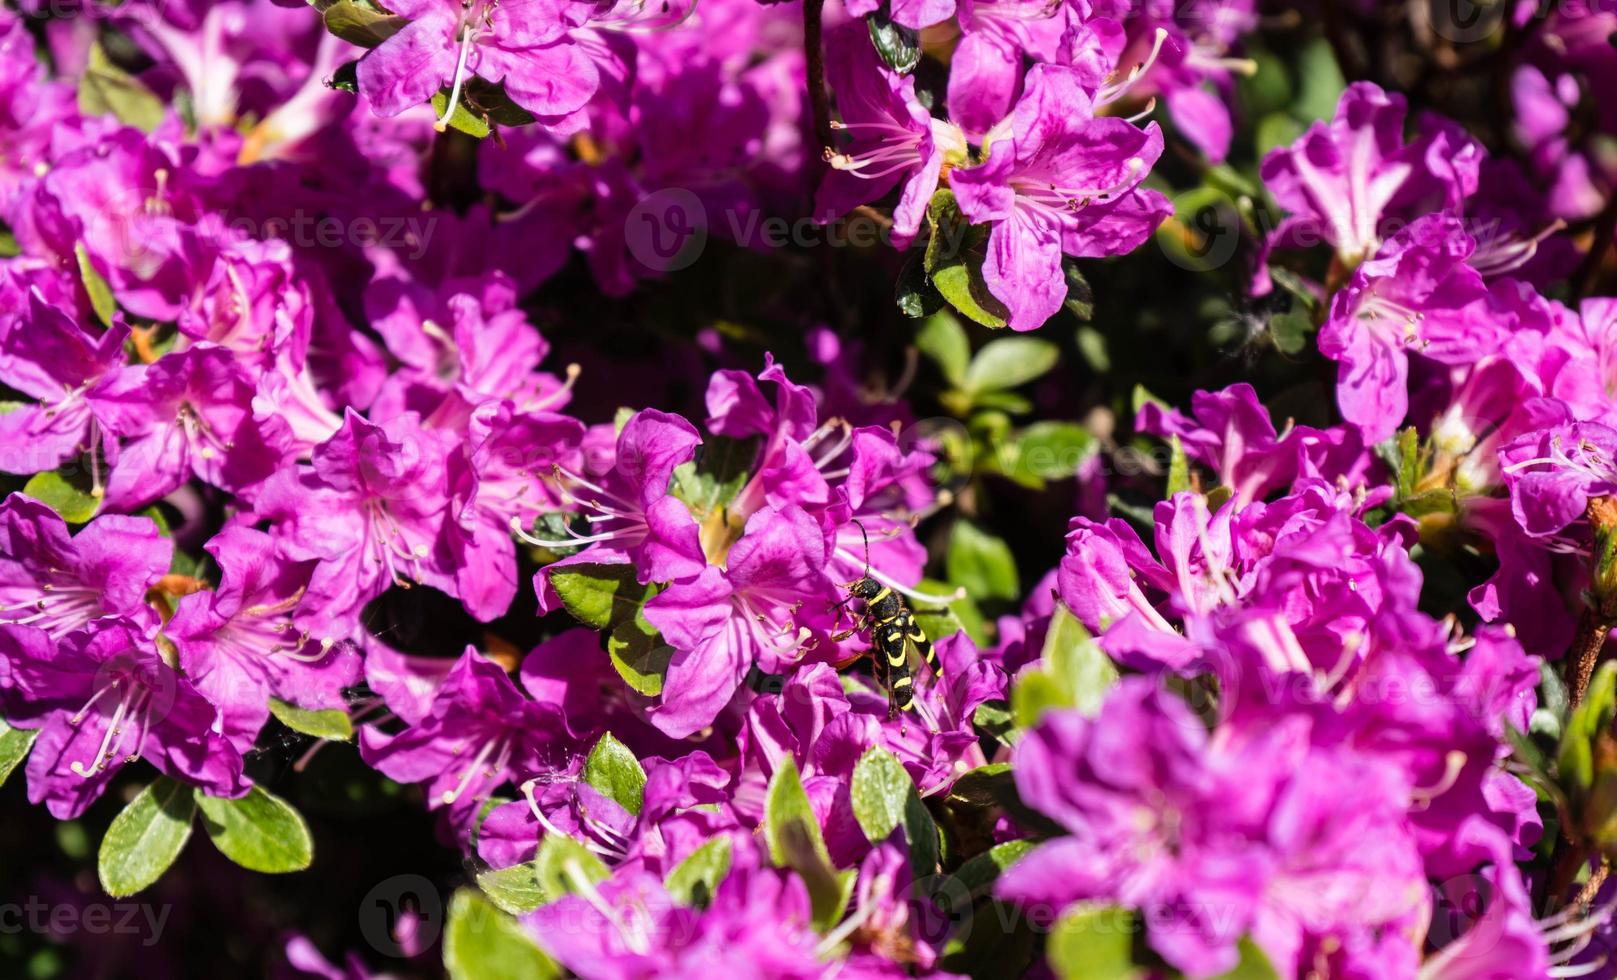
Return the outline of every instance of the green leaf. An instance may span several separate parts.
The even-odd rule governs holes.
[[[94,312],[103,325],[109,327],[113,324],[117,309],[116,301],[106,280],[96,271],[82,242],[74,244],[74,252],[79,273]]]
[[[536,884],[548,903],[575,891],[579,879],[591,884],[599,882],[610,876],[610,870],[601,859],[589,851],[578,840],[563,834],[547,833],[542,839],[533,863]]]
[[[857,763],[852,778],[850,793],[854,815],[870,842],[877,845],[886,840],[903,819],[907,799],[915,790],[913,781],[897,758],[883,748],[873,747],[866,752]]]
[[[924,253],[920,251],[912,251],[901,270],[895,284],[895,303],[902,314],[911,318],[921,318],[937,314],[945,304],[943,297],[932,284],[925,268]]]
[[[490,870],[477,874],[477,885],[494,904],[504,911],[514,915],[524,914],[551,900],[539,883],[535,862],[526,862],[506,868]]]
[[[80,110],[88,116],[113,115],[121,122],[147,133],[153,132],[164,118],[165,104],[141,82],[110,62],[99,43],[90,48],[87,64],[79,84],[77,99]]]
[[[788,756],[778,766],[767,787],[764,815],[764,834],[773,864],[793,869],[803,880],[809,893],[816,928],[823,931],[838,919],[848,897],[846,885],[831,863],[821,830],[805,791],[795,762]]]
[[[586,759],[582,774],[585,782],[635,815],[640,814],[643,803],[646,774],[641,764],[629,749],[609,732],[601,737]]]
[[[247,869],[264,873],[286,873],[306,869],[312,861],[313,844],[308,827],[302,816],[288,803],[259,786],[254,786],[247,795],[237,800],[209,796],[198,790],[195,795],[197,805],[201,808],[204,826],[210,838],[219,850],[237,864]]]
[[[950,582],[966,589],[967,593],[978,599],[987,598],[1015,599],[1019,594],[1018,575],[1012,551],[1003,540],[984,531],[968,520],[961,518],[954,525],[945,565]]]
[[[1299,57],[1297,76],[1300,84],[1298,95],[1291,107],[1292,114],[1304,124],[1331,118],[1334,114],[1346,85],[1346,81],[1337,62],[1331,44],[1326,38],[1317,36],[1302,48]]]
[[[935,642],[963,630],[979,645],[988,645],[990,641],[985,617],[969,594],[948,600],[942,607],[916,605],[913,611],[916,620],[931,641]],[[927,578],[918,583],[918,590],[934,594],[950,594],[955,590],[948,582]]]
[[[946,189],[936,192],[929,203],[927,216],[931,233],[926,246],[924,265],[936,289],[956,310],[978,323],[996,328],[1006,325],[1008,312],[1002,303],[989,292],[982,273],[987,237],[987,227],[971,225],[961,213],[952,192]]]
[[[872,44],[883,62],[900,75],[911,73],[918,64],[922,55],[919,35],[916,31],[890,21],[885,7],[866,17]]]
[[[766,796],[764,818],[764,833],[772,861],[777,865],[786,865],[788,856],[788,835],[793,824],[803,824],[803,832],[812,843],[815,853],[830,864],[821,830],[802,784],[800,774],[794,760],[786,757],[769,780]]]
[[[1240,957],[1238,964],[1230,970],[1217,976],[1214,980],[1279,980],[1278,972],[1263,950],[1249,937],[1243,937],[1238,946]]]
[[[1191,482],[1188,458],[1179,438],[1176,434],[1170,437],[1171,455],[1166,487],[1166,495],[1169,499],[1178,493],[1191,491]]]
[[[347,713],[340,709],[311,710],[301,708],[271,696],[268,703],[271,713],[283,724],[295,731],[318,738],[334,741],[347,741],[353,737],[352,721]]]
[[[1048,940],[1047,955],[1056,976],[1064,980],[1133,980],[1146,974],[1133,963],[1132,948],[1135,933],[1134,914],[1120,907],[1084,905],[1064,914],[1052,930]]]
[[[916,336],[916,347],[937,363],[945,379],[955,387],[963,386],[971,357],[970,342],[964,329],[953,315],[947,312],[940,312],[929,317],[922,325]]]
[[[480,139],[488,136],[490,132],[488,121],[476,115],[469,109],[464,101],[458,101],[447,121],[448,127]],[[431,101],[433,110],[440,120],[448,103],[448,95],[444,90],[434,94]]]
[[[10,774],[27,756],[39,733],[39,729],[16,729],[0,720],[0,785],[3,785]]]
[[[706,907],[730,868],[732,860],[732,842],[729,836],[721,836],[708,841],[688,856],[669,873],[665,882],[666,889],[675,903],[700,908]]]
[[[1078,328],[1075,339],[1080,354],[1091,368],[1097,373],[1104,374],[1111,372],[1112,364],[1106,335],[1087,323]]]
[[[699,522],[732,501],[750,479],[761,441],[756,437],[741,439],[709,435],[698,448],[695,459],[681,465],[675,469],[669,494],[686,503]]]
[[[1086,278],[1073,260],[1067,258],[1063,263],[1063,270],[1068,290],[1064,305],[1079,321],[1086,322],[1094,318],[1094,299],[1093,290]]]
[[[112,897],[125,897],[137,893],[155,882],[179,856],[190,836],[196,806],[190,788],[162,775],[141,791],[111,822],[101,844],[98,857],[98,875],[104,891]]]
[[[1042,480],[1066,479],[1074,476],[1079,465],[1094,452],[1094,439],[1084,427],[1075,423],[1054,421],[1040,421],[1020,431],[1012,444],[1015,448],[1016,468]]]
[[[660,696],[673,649],[650,624],[641,611],[631,620],[618,624],[613,630],[607,641],[607,648],[612,664],[627,685],[639,693],[651,697]]]
[[[969,892],[975,898],[988,894],[1001,874],[1019,859],[1035,848],[1035,842],[1027,840],[1013,840],[995,846],[963,863],[956,871],[954,876]]]
[[[386,13],[366,3],[358,3],[351,0],[337,0],[324,9],[323,18],[327,30],[341,39],[365,48],[375,48],[409,23],[407,19]]]
[[[1060,357],[1059,348],[1054,343],[1030,337],[1015,336],[996,339],[984,346],[971,361],[965,380],[965,387],[974,392],[981,392],[1012,389],[1041,376],[1056,366]]]
[[[1092,717],[1097,712],[1107,693],[1119,678],[1117,668],[1093,640],[1089,633],[1064,605],[1058,603],[1047,631],[1039,668],[1023,672],[1012,689],[1012,713],[1018,728],[1033,726],[1048,709],[1073,707]]]
[[[568,566],[550,573],[549,581],[567,610],[585,625],[604,630],[614,629],[621,623],[632,621],[641,610],[645,602],[658,591],[656,585],[639,585],[634,565],[626,564],[586,564]]]
[[[1593,744],[1597,735],[1611,728],[1617,713],[1617,661],[1607,661],[1601,665],[1591,680],[1585,697],[1571,713],[1561,740],[1558,758],[1558,771],[1562,785],[1571,790],[1587,792],[1594,782]]]
[[[47,471],[36,474],[27,481],[22,492],[54,510],[68,523],[84,523],[94,516],[100,504],[100,498],[76,485],[58,471]]]
[[[548,980],[562,975],[561,968],[532,941],[522,926],[474,890],[462,887],[451,899],[444,937],[444,965],[451,980]]]

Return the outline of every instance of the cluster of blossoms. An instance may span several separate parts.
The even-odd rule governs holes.
[[[741,354],[747,324],[709,322],[642,386],[602,337],[565,341],[569,328],[679,272],[665,233],[788,264],[760,235],[765,218],[876,219],[924,273],[919,291],[985,326],[1038,330],[1088,288],[1073,261],[1121,257],[1178,231],[1166,149],[1229,183],[1255,0],[851,0],[842,6],[501,0],[176,1],[62,17],[28,2],[0,19],[0,367],[0,780],[18,768],[30,802],[69,822],[130,789],[99,854],[102,886],[119,896],[148,887],[179,852],[128,859],[198,811],[220,851],[253,871],[303,870],[309,831],[272,786],[298,777],[269,763],[277,739],[348,742],[369,778],[410,789],[467,873],[451,905],[444,958],[457,977],[527,964],[536,975],[836,977],[939,975],[1416,977],[1433,980],[1611,974],[1617,669],[1601,666],[1617,612],[1617,300],[1583,295],[1612,243],[1615,120],[1579,118],[1589,91],[1617,73],[1617,14],[1598,4],[1505,14],[1520,49],[1504,83],[1512,155],[1368,80],[1345,86],[1330,117],[1275,143],[1256,167],[1266,207],[1242,201],[1254,302],[1301,312],[1332,380],[1333,423],[1277,419],[1251,383],[1195,393],[1186,412],[1141,398],[1132,432],[1171,452],[1167,498],[1132,509],[1103,463],[1124,450],[1108,430],[1072,469],[1083,485],[1058,564],[990,623],[965,586],[1000,580],[993,548],[941,562],[927,525],[975,534],[983,487],[948,482],[958,433],[919,424],[923,400],[871,384],[879,338],[814,324],[774,351]],[[995,369],[952,319],[924,345],[953,386],[937,402],[977,406],[961,438],[995,440],[1034,403],[986,380]],[[366,956],[335,967],[301,934],[278,944],[287,976],[366,977]],[[403,600],[450,621],[451,646],[402,637],[387,609]],[[1447,598],[1433,568],[1470,577]]]

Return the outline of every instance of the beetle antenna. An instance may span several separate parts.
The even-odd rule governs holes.
[[[860,520],[855,518],[850,521],[860,528],[864,546],[864,568],[863,577],[868,577],[870,570],[868,534],[864,525]]]

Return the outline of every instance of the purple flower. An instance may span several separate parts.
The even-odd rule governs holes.
[[[124,363],[123,346],[129,331],[120,323],[96,337],[79,328],[65,313],[49,304],[37,288],[30,288],[26,296],[26,314],[0,316],[0,382],[39,401],[35,404],[22,404],[0,415],[0,472],[28,474],[54,469],[82,452],[95,464],[95,451],[103,450],[104,435],[100,425],[99,393],[105,379],[113,376]],[[10,291],[0,284],[0,296]],[[7,297],[22,302],[22,296]]]
[[[1359,267],[1349,285],[1336,294],[1319,336],[1320,352],[1340,364],[1336,399],[1344,417],[1363,431],[1366,442],[1376,443],[1390,436],[1403,421],[1408,409],[1408,376],[1410,351],[1445,363],[1465,363],[1496,348],[1504,338],[1485,302],[1488,294],[1480,275],[1467,262],[1475,246],[1457,219],[1434,214],[1417,221],[1401,231]]]
[[[20,494],[12,494],[0,503],[0,623],[37,627],[54,640],[105,615],[152,622],[154,613],[145,603],[146,593],[169,570],[174,547],[150,518],[106,515],[93,520],[72,537],[63,519],[47,506]]]
[[[953,117],[970,133],[985,133],[1012,111],[1023,80],[1023,63],[1029,60],[1036,64],[1071,65],[1078,61],[1078,53],[1072,49],[1080,34],[1085,5],[1078,0],[1062,0],[1052,3],[1041,0],[961,0],[959,7],[960,42],[951,57],[946,100]]]
[[[1331,245],[1347,266],[1353,266],[1378,250],[1385,233],[1382,222],[1388,218],[1412,218],[1434,211],[1454,211],[1477,187],[1482,146],[1451,124],[1434,121],[1428,133],[1405,145],[1403,136],[1406,102],[1401,95],[1386,92],[1370,82],[1355,82],[1344,91],[1332,121],[1315,123],[1293,146],[1275,148],[1265,158],[1260,172],[1266,187],[1289,216],[1269,236],[1273,247],[1304,247],[1322,241]]]
[[[247,372],[222,348],[200,347],[166,355],[153,364],[128,367],[100,387],[99,398],[108,431],[123,440],[106,487],[107,506],[131,510],[168,494],[193,474],[209,484],[232,491],[244,491],[271,476],[282,456],[252,412],[253,386]]]
[[[501,667],[469,646],[443,681],[428,714],[393,736],[368,725],[360,731],[360,750],[365,762],[398,782],[425,784],[429,809],[449,807],[458,825],[477,812],[479,803],[508,780],[563,767],[572,749],[559,708],[554,705],[536,703],[521,694]]]
[[[623,872],[594,885],[582,878],[571,883],[579,890],[528,914],[523,920],[542,947],[569,969],[607,980],[631,980],[648,976],[690,978],[709,976],[716,970],[791,980],[823,977],[828,965],[817,955],[818,937],[812,927],[808,891],[799,877],[785,870],[759,866],[759,857],[743,851],[734,857],[732,868],[716,890],[710,905],[703,912],[673,903],[657,877],[643,872]]]
[[[1172,210],[1164,196],[1138,187],[1162,152],[1162,134],[1154,122],[1143,130],[1122,119],[1095,116],[1093,102],[1076,71],[1040,65],[1029,71],[1025,90],[1010,119],[1009,132],[991,140],[988,160],[980,166],[952,171],[950,181],[964,215],[974,223],[992,223],[983,275],[992,294],[1010,310],[1009,325],[1017,331],[1035,330],[1059,309],[1067,294],[1061,256],[1094,257],[1122,254],[1138,246]]]
[[[378,114],[392,116],[426,101],[446,85],[452,87],[448,106],[436,126],[442,130],[469,73],[503,85],[514,102],[540,117],[563,117],[581,108],[595,92],[600,80],[595,59],[570,33],[585,24],[595,12],[592,5],[571,0],[476,0],[468,5],[455,0],[392,0],[388,7],[411,22],[362,59],[358,70],[359,89]]]
[[[798,506],[779,509],[767,508],[752,515],[740,540],[730,549],[725,567],[707,566],[694,578],[676,583],[645,603],[645,616],[674,649],[663,688],[661,704],[650,716],[656,726],[672,737],[685,737],[711,724],[732,697],[749,668],[756,664],[766,671],[776,672],[801,660],[811,631],[797,622],[799,610],[827,609],[836,601],[827,574],[826,538],[819,524]]]
[[[674,469],[692,459],[701,437],[685,418],[648,408],[632,416],[619,432],[611,467],[595,477],[552,465],[550,490],[564,508],[590,521],[590,532],[556,540],[540,539],[525,532],[516,513],[507,522],[527,542],[545,547],[588,547],[570,561],[589,562],[634,560],[641,582],[667,581],[699,574],[707,565],[696,524],[687,506],[668,492]],[[549,608],[547,570],[541,570],[535,582],[543,605]]]
[[[1617,429],[1596,421],[1574,421],[1564,403],[1545,399],[1529,404],[1527,411],[1538,425],[1500,449],[1500,462],[1516,522],[1532,537],[1543,538],[1556,534],[1583,517],[1590,498],[1617,493]]]
[[[965,139],[956,126],[934,118],[916,98],[914,76],[894,74],[881,63],[863,25],[855,23],[834,32],[827,42],[826,72],[842,119],[832,127],[850,137],[844,145],[825,149],[829,167],[816,193],[815,214],[827,222],[856,206],[878,200],[902,182],[903,189],[894,213],[893,246],[905,248],[920,228],[946,158],[965,159]]]
[[[348,645],[318,643],[293,624],[293,616],[315,570],[312,562],[290,562],[276,552],[272,537],[262,532],[239,526],[224,529],[204,546],[222,570],[219,590],[193,593],[182,598],[163,633],[173,642],[187,676],[219,709],[223,730],[240,751],[248,751],[268,716],[268,698],[273,696],[302,708],[314,710],[345,707],[342,689],[358,681],[360,662]]]
[[[394,584],[414,581],[454,593],[453,568],[438,546],[447,500],[444,451],[439,434],[422,427],[413,415],[402,416],[379,426],[348,410],[341,431],[314,450],[312,465],[278,470],[257,497],[256,515],[275,522],[271,532],[281,553],[291,561],[317,563],[294,621],[323,641],[344,638],[353,627],[362,606]]]
[[[1012,759],[1018,791],[1025,802],[1051,817],[1072,835],[1051,841],[1007,870],[996,889],[1003,898],[1061,908],[1076,901],[1101,900],[1141,909],[1152,925],[1147,942],[1171,964],[1195,976],[1208,976],[1234,967],[1238,939],[1250,932],[1284,976],[1293,974],[1305,937],[1339,930],[1369,934],[1412,913],[1427,897],[1424,875],[1413,844],[1401,829],[1403,788],[1395,771],[1343,753],[1310,754],[1307,724],[1300,719],[1277,725],[1245,742],[1208,732],[1184,704],[1146,680],[1129,678],[1113,690],[1094,720],[1070,710],[1049,714],[1019,742]]]
[[[76,817],[99,796],[116,771],[125,763],[142,757],[166,774],[222,796],[241,796],[247,792],[239,752],[215,730],[216,710],[188,680],[163,658],[149,625],[117,617],[99,619],[56,640],[32,626],[0,626],[0,645],[6,666],[0,685],[8,721],[19,727],[41,729],[27,763],[30,802],[44,802],[51,814],[62,821]]]

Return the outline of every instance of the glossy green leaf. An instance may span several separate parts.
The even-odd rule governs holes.
[[[509,867],[484,871],[477,875],[477,885],[492,902],[502,910],[514,915],[521,915],[551,900],[539,883],[536,865],[532,862],[526,862]]]
[[[196,805],[190,788],[164,776],[144,788],[112,821],[101,843],[98,858],[98,875],[103,889],[112,897],[123,897],[135,894],[154,883],[176,860],[190,837]]]
[[[1014,556],[1004,540],[989,533],[962,517],[954,523],[945,562],[948,578],[953,584],[965,588],[968,594],[978,600],[995,598],[1014,599],[1019,595],[1019,581]]]
[[[765,838],[772,861],[778,866],[789,867],[803,879],[810,897],[816,928],[823,930],[838,919],[848,897],[847,884],[831,863],[821,829],[805,791],[795,762],[789,756],[779,763],[769,783],[766,794],[763,826]]]
[[[22,492],[54,510],[68,523],[84,523],[94,516],[100,504],[100,498],[82,488],[58,471],[47,471],[36,474],[27,481]]]
[[[602,736],[586,758],[582,774],[585,782],[623,807],[632,814],[638,815],[642,807],[647,774],[641,764],[631,751],[609,732]]]
[[[927,215],[930,232],[925,253],[924,266],[935,288],[954,309],[976,322],[991,327],[1004,327],[1008,313],[1004,306],[988,290],[982,273],[988,228],[970,224],[961,213],[952,192],[945,189],[935,193],[929,205]]]
[[[538,947],[521,925],[472,888],[464,888],[457,891],[451,900],[444,934],[444,967],[452,980],[547,980],[563,975],[560,967]]]
[[[1052,930],[1048,941],[1047,956],[1056,976],[1062,980],[1135,980],[1147,974],[1133,962],[1132,951],[1136,920],[1133,913],[1118,907],[1085,905],[1066,912]]]
[[[162,100],[137,79],[112,64],[99,44],[93,44],[89,51],[86,67],[80,79],[77,97],[80,110],[87,116],[113,115],[121,122],[147,133],[154,131],[164,118],[165,106]]]
[[[288,728],[313,737],[335,741],[348,741],[354,736],[352,722],[347,712],[339,709],[310,710],[301,708],[271,696],[268,703],[271,713]]]
[[[696,457],[675,469],[669,494],[686,503],[699,522],[732,501],[751,477],[761,442],[756,438],[738,439],[709,435],[698,448]]]
[[[916,345],[919,350],[937,363],[944,377],[950,384],[958,387],[964,384],[971,357],[970,342],[964,329],[951,313],[941,312],[931,316],[923,323],[916,336]]]
[[[997,845],[963,863],[955,872],[955,878],[975,897],[989,894],[994,884],[1002,873],[1018,860],[1034,849],[1036,843],[1026,840],[1014,840]]]
[[[674,651],[644,617],[643,611],[638,611],[633,619],[617,624],[607,639],[607,650],[612,664],[627,685],[641,694],[652,698],[661,694],[669,663]]]
[[[39,729],[16,729],[0,720],[0,785],[2,785],[16,767],[26,759],[39,733]]]
[[[1173,435],[1170,441],[1171,453],[1166,485],[1166,495],[1169,499],[1177,493],[1188,492],[1191,488],[1189,461],[1178,435]]]
[[[885,7],[865,17],[869,33],[873,45],[882,61],[890,68],[900,74],[910,74],[920,62],[922,52],[919,35],[915,30],[895,23],[890,19]]]
[[[860,758],[854,769],[850,789],[853,812],[867,838],[874,844],[884,842],[903,819],[906,802],[915,789],[913,782],[900,761],[884,748],[873,747]]]
[[[732,844],[730,836],[720,836],[708,841],[688,856],[670,872],[665,882],[665,886],[671,898],[679,904],[701,908],[707,905],[731,867],[732,857]]]
[[[1032,337],[1015,336],[998,338],[985,345],[972,360],[965,377],[965,386],[976,393],[1015,388],[1047,373],[1059,363],[1060,351],[1055,344]]]
[[[407,19],[389,14],[367,3],[350,0],[336,0],[325,7],[322,16],[327,30],[341,39],[365,48],[375,48],[409,23]]]
[[[215,846],[239,866],[263,873],[286,873],[306,869],[313,860],[313,842],[307,825],[302,816],[288,803],[259,786],[255,786],[240,800],[208,796],[198,790],[195,797],[202,814],[204,827]]]
[[[600,858],[586,849],[582,843],[565,834],[547,833],[542,839],[533,863],[536,884],[546,901],[552,901],[576,890],[580,881],[592,884],[603,880],[610,875],[610,870]]]
[[[463,100],[456,103],[454,110],[447,120],[448,127],[480,139],[488,136],[490,132],[489,122],[472,112]],[[448,104],[448,93],[441,91],[433,95],[431,102],[434,113],[441,119]]]
[[[110,327],[113,323],[117,313],[117,304],[109,285],[103,276],[95,268],[82,242],[74,244],[74,252],[78,271],[94,312],[103,325]]]
[[[634,619],[648,599],[657,592],[656,586],[638,584],[635,566],[628,564],[580,564],[558,569],[549,574],[549,581],[567,610],[584,624],[598,629],[609,630]]]
[[[1107,693],[1120,677],[1117,669],[1086,630],[1063,604],[1057,604],[1047,631],[1039,665],[1036,669],[1023,672],[1012,689],[1012,713],[1018,728],[1032,727],[1047,710],[1059,708],[1077,708],[1088,716],[1097,712]]]

